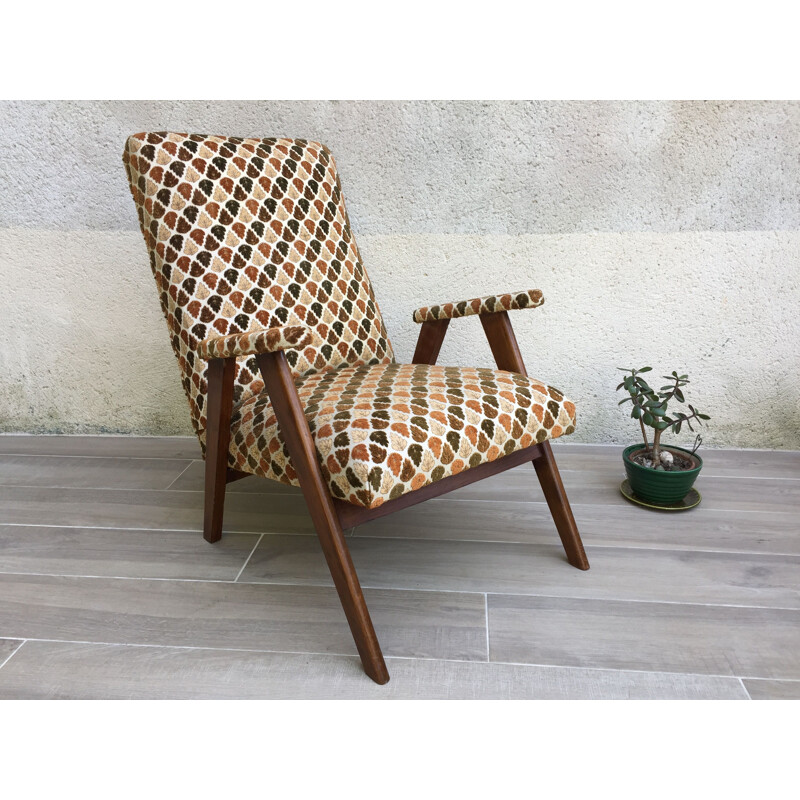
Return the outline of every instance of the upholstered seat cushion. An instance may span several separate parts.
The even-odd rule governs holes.
[[[296,383],[326,479],[334,497],[365,507],[374,507],[442,478],[495,459],[535,443],[573,432],[575,423],[575,405],[555,389],[519,374],[489,369],[391,364],[339,368],[307,376]],[[277,423],[266,393],[248,398],[233,410],[229,466],[294,485],[300,485],[277,431]]]

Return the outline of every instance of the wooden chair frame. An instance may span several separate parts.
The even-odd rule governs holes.
[[[319,464],[314,443],[284,351],[258,354],[257,362],[347,619],[367,675],[379,684],[387,683],[389,675],[346,542],[343,530],[444,494],[527,462],[532,461],[570,564],[585,571],[589,565],[549,442],[534,445],[446,478],[373,508],[361,507],[332,498]],[[236,359],[230,356],[209,361],[206,446],[204,537],[209,543],[221,539],[226,484],[249,475],[227,467]],[[498,369],[527,375],[508,312],[483,313],[480,318]],[[423,322],[412,363],[435,365],[450,319]]]

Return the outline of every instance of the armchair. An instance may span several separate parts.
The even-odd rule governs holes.
[[[542,294],[537,290],[419,308],[413,318],[422,325],[412,364],[398,364],[350,227],[333,156],[322,144],[299,139],[256,139],[161,132],[135,134],[127,140],[123,157],[139,219],[206,466],[204,536],[211,543],[221,539],[226,484],[251,474],[301,487],[366,673],[377,683],[387,683],[389,676],[342,530],[439,495],[532,460],[570,563],[583,570],[589,567],[548,440],[574,432],[576,406],[559,391],[527,375],[507,312],[542,305]],[[436,361],[450,320],[472,315],[480,317],[498,369],[436,366]]]

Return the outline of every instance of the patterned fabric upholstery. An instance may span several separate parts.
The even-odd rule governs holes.
[[[311,330],[302,326],[288,326],[247,333],[235,334],[223,337],[211,337],[198,344],[198,355],[203,359],[223,358],[247,356],[295,348],[301,348],[314,343],[316,338]]]
[[[574,432],[576,407],[557,390],[516,373],[487,369],[413,365],[386,364],[374,366],[349,367],[306,376],[297,386],[319,454],[323,472],[334,497],[371,508],[442,478],[495,459],[532,444]],[[298,486],[298,480],[277,433],[277,423],[266,396],[250,398],[233,411],[232,467]]]
[[[196,431],[205,450],[206,358],[237,356],[229,466],[295,485],[298,481],[283,443],[253,354],[284,348],[333,497],[370,508],[447,476],[574,430],[575,406],[558,391],[519,374],[487,369],[397,364],[351,230],[333,157],[322,144],[298,139],[254,139],[161,132],[135,134],[127,140],[123,158]],[[421,309],[414,316],[420,321],[540,305],[539,291]]]
[[[420,323],[445,319],[452,319],[475,315],[482,315],[504,311],[538,307],[545,302],[541,290],[528,290],[524,292],[487,296],[453,303],[449,303],[420,308],[415,311],[413,317],[415,322]]]
[[[176,356],[179,363],[195,429],[204,448],[205,439],[206,362],[199,355],[199,343],[208,337],[297,325],[312,329],[319,343],[287,351],[287,361],[296,376],[342,366],[392,362],[394,358],[383,321],[351,231],[333,156],[322,144],[296,139],[256,139],[161,132],[135,134],[127,139],[123,158]],[[259,395],[264,387],[254,358],[238,362],[234,394],[235,404]]]

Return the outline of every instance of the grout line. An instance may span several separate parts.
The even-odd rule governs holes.
[[[32,484],[0,484],[3,488],[47,491],[100,492],[155,493],[190,494],[203,495],[205,491],[197,489],[159,489],[147,488],[135,489],[128,487],[87,487],[65,486],[47,486]],[[443,502],[501,504],[514,507],[528,505],[546,507],[546,500],[535,500],[495,499],[487,497],[453,497],[449,494],[430,499],[431,502]],[[744,509],[730,508],[723,505],[717,506],[706,505],[705,510],[737,514],[755,514],[771,516],[780,516],[795,515],[796,511],[791,508],[785,511],[775,511],[774,504],[768,508]],[[626,509],[631,506],[618,497],[609,488],[609,500],[613,497],[613,502],[596,503],[598,502],[570,502],[572,509],[585,508]],[[302,497],[292,491],[238,492],[232,490],[227,493],[239,496],[250,495],[257,497]],[[706,503],[714,502],[706,499]]]
[[[0,460],[6,457],[41,458],[103,459],[110,460],[119,460],[176,461],[194,461],[201,460],[194,456],[149,456],[111,455],[92,455],[63,453],[59,454],[51,453],[24,453],[6,452],[0,451]]]
[[[752,698],[744,683],[742,678],[741,677],[738,679],[742,688],[745,693],[746,697],[748,700],[752,700]]]
[[[136,460],[201,460],[203,454],[198,450],[197,455],[133,455],[118,453],[95,454],[9,451],[0,450],[0,457],[61,458]],[[610,463],[606,459],[615,458],[614,463],[621,463],[621,453],[625,446],[601,445],[578,445],[606,448],[611,452],[604,453],[582,453],[568,450],[562,446],[554,449],[554,456],[565,459],[586,457],[590,459],[598,458],[599,468]],[[777,450],[763,449],[745,450],[733,448],[720,448],[713,450],[707,450],[706,454],[713,453],[734,454],[763,453],[780,456],[785,453],[787,457],[800,454],[800,450]],[[561,472],[591,471],[595,465],[577,467],[560,467]],[[705,464],[706,469],[722,468],[727,469],[735,468],[735,464],[731,466]],[[520,464],[516,469],[522,468],[523,471],[532,468],[527,464]],[[738,477],[750,477],[758,479],[771,479],[760,475]],[[714,474],[709,472],[707,477],[729,477]],[[61,439],[67,438],[67,435],[57,435]],[[0,444],[5,437],[0,433]],[[778,467],[784,466],[778,463]]]
[[[0,527],[22,527],[51,528],[69,530],[135,531],[143,532],[176,533],[190,533],[202,535],[203,531],[201,527],[195,528],[144,528],[140,526],[134,527],[101,526],[89,525],[68,525],[13,522],[0,522]],[[237,529],[229,529],[224,532],[228,534],[261,536],[262,535],[303,536],[313,536],[315,533],[291,532],[252,531]]]
[[[190,461],[189,463],[175,478],[164,490],[170,490],[171,488],[187,470],[189,470],[194,463],[194,461]]]
[[[584,545],[588,549],[595,550],[599,549],[614,550],[632,550],[648,552],[671,552],[691,554],[703,553],[714,554],[747,555],[785,557],[793,558],[800,557],[800,552],[791,553],[748,550],[718,550],[690,547],[656,546],[632,543],[614,544],[592,543]],[[368,533],[355,536],[358,541],[370,540],[375,541],[390,540],[388,541],[421,542],[432,544],[442,543],[477,544],[487,544],[503,546],[510,545],[561,549],[560,545],[555,542],[506,540],[431,538],[376,534],[372,536]]]
[[[236,580],[228,580],[208,578],[192,578],[141,576],[74,574],[57,573],[21,572],[0,570],[0,575],[61,578],[69,578],[98,580],[156,581],[161,582],[194,583],[233,584]],[[247,582],[239,585],[256,585],[256,582]],[[304,584],[296,584],[300,586]]]
[[[687,602],[666,600],[625,598],[590,595],[574,595],[516,592],[486,591],[463,589],[431,589],[416,587],[403,587],[384,585],[376,585],[361,581],[362,589],[395,592],[413,592],[429,594],[487,595],[487,601],[489,594],[499,597],[537,598],[584,602],[603,602],[719,608],[734,608],[776,611],[784,611],[800,613],[800,607],[754,605],[729,603]],[[0,571],[0,575],[63,578],[73,578],[93,580],[117,580],[192,583],[235,584],[241,586],[283,586],[301,588],[334,588],[332,581],[327,583],[313,582],[297,582],[274,580],[241,581],[237,579],[229,580],[206,578],[141,577],[129,576],[45,573],[28,572]],[[250,556],[258,545],[257,541]],[[244,567],[240,570],[239,575],[243,572]]]
[[[491,660],[490,656],[489,623],[488,598],[488,593],[484,593],[485,607],[486,636],[487,663]]]
[[[792,558],[800,557],[800,552],[745,550],[711,549],[688,547],[655,546],[641,543],[630,542],[618,544],[591,543],[584,546],[593,549],[624,549],[651,552],[679,552],[689,554],[699,553],[788,557]],[[396,540],[408,542],[451,543],[505,545],[522,545],[546,547],[559,546],[550,541],[531,541],[509,540],[437,538],[432,539],[419,536],[402,536],[373,534],[355,534],[356,528],[352,527],[347,535],[354,540]],[[28,527],[73,530],[134,531],[146,533],[154,532],[165,533],[187,533],[202,534],[202,528],[153,528],[83,525],[45,524],[21,522],[0,522],[0,527]],[[224,533],[237,535],[274,536],[316,536],[315,532],[269,531],[255,531],[239,529],[228,529]]]
[[[0,665],[1,670],[11,659],[15,655],[22,649],[27,640],[23,640],[11,653]]]
[[[738,677],[731,674],[684,672],[665,670],[609,667],[583,666],[571,664],[556,664],[504,661],[493,661],[487,662],[476,659],[452,658],[438,658],[419,656],[385,655],[386,660],[399,660],[430,661],[444,663],[486,664],[556,669],[603,672],[670,675],[681,677],[716,678],[731,680],[778,680],[784,682],[800,683],[800,678],[766,678],[762,676],[746,676]],[[349,653],[313,651],[279,650],[186,645],[74,640],[26,637],[25,642],[36,642],[66,644],[79,644],[105,646],[149,648],[185,650],[204,650],[228,652],[262,653],[276,655],[298,655],[329,656],[359,659],[358,653]]]
[[[196,436],[191,434],[181,435],[136,434],[126,433],[105,433],[101,434],[83,433],[30,433],[17,431],[0,433],[0,441],[9,440],[32,441],[50,439],[82,439],[99,441],[113,441],[130,442],[140,440],[155,440],[162,443],[166,440],[177,440],[181,443],[196,442]],[[586,442],[565,440],[561,437],[551,441],[553,447],[566,452],[587,448],[607,449],[621,452],[628,444],[624,442]],[[760,452],[773,453],[800,453],[798,449],[755,448],[737,447],[714,447],[710,446],[704,446],[705,451],[709,453],[731,452],[744,453]]]
[[[31,489],[73,491],[105,491],[128,492],[171,493],[204,495],[204,489],[172,489],[117,487],[106,486],[96,487],[61,485],[23,484],[6,484],[0,483],[0,487],[7,489]],[[271,491],[247,492],[226,488],[226,494],[234,494],[238,496],[251,495],[258,497],[295,497],[302,498],[302,495],[293,490],[299,487],[293,487],[283,484],[279,484],[287,488],[282,491],[277,488]],[[514,502],[534,502],[532,501],[510,501]]]
[[[258,539],[245,560],[245,561],[234,580],[234,583],[238,582],[242,574],[250,560],[255,551],[259,545],[264,535],[262,532]]]

